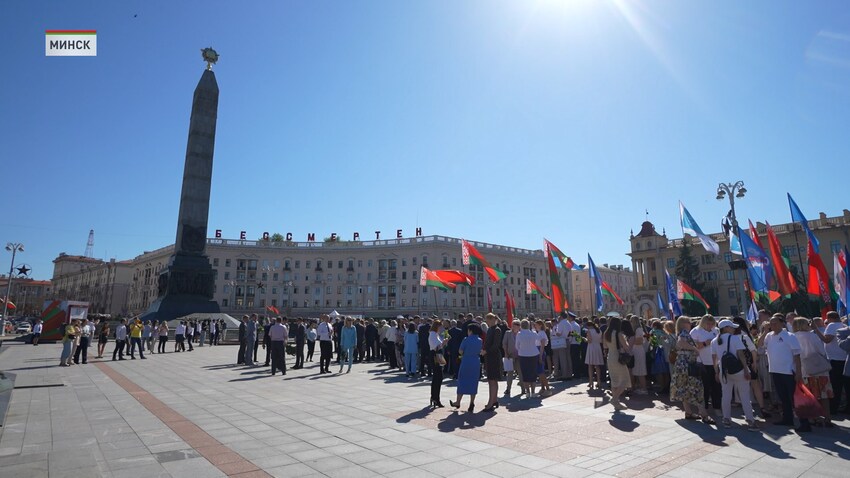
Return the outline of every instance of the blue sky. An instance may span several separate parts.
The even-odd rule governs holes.
[[[192,93],[203,69],[199,48],[213,46],[222,56],[215,70],[221,91],[209,227],[235,239],[242,229],[253,239],[265,232],[291,232],[301,241],[312,231],[320,238],[335,232],[349,239],[352,232],[414,230],[528,248],[541,248],[544,235],[581,263],[589,251],[597,263],[627,263],[629,230],[638,231],[646,210],[657,227],[679,236],[677,200],[682,200],[705,231],[716,231],[729,205],[715,200],[716,183],[743,179],[750,193],[738,203],[738,217],[786,223],[790,218],[784,194],[789,190],[810,219],[820,211],[837,216],[848,204],[846,166],[850,144],[850,10],[845,2],[553,0],[501,1],[431,1],[135,2],[2,2],[0,23],[6,39],[0,93],[0,161],[5,187],[1,241],[23,242],[28,248],[19,260],[32,266],[36,278],[50,278],[57,253],[83,254],[89,228],[96,231],[95,257],[125,259],[168,244],[174,239]],[[97,29],[97,58],[44,57],[44,29]]]

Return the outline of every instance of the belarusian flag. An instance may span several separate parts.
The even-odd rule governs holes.
[[[14,303],[10,300],[11,301],[8,301],[7,309],[12,310],[16,309],[16,307]],[[0,306],[2,306],[2,304],[6,301],[2,298],[0,298]]]
[[[556,268],[552,251],[548,255],[548,266],[550,278],[551,294],[551,298],[555,314],[559,314],[564,311],[565,302],[565,296],[561,286],[558,272]]]
[[[421,266],[420,283],[421,286],[428,286],[437,287],[443,290],[455,289],[457,285],[447,282],[443,281],[437,274],[423,266],[422,268]]]
[[[601,283],[602,291],[603,295],[606,295],[616,300],[619,305],[623,305],[624,301],[620,298],[607,282],[603,281]]]
[[[832,300],[833,291],[831,289],[831,282],[826,268],[820,256],[815,250],[812,241],[808,241],[807,251],[808,273],[808,277],[807,292],[820,298],[824,304],[829,304]]]
[[[433,271],[441,280],[452,283],[457,284],[466,284],[470,286],[475,285],[475,278],[471,275],[460,271],[454,270],[436,270],[438,271]]]
[[[526,279],[526,293],[529,295],[535,294],[543,296],[543,297],[548,300],[551,298],[547,294],[532,281],[530,279]]]
[[[511,327],[515,314],[515,308],[516,306],[513,298],[507,288],[505,288],[506,310],[506,315],[508,327]]]
[[[784,256],[783,251],[777,237],[773,231],[771,225],[767,223],[768,240],[770,248],[770,255],[773,268],[777,281],[779,292],[785,295],[792,294],[797,291],[797,286],[796,281],[789,268],[790,260]]]
[[[699,302],[708,311],[710,307],[709,306],[706,300],[702,297],[700,293],[680,280],[677,279],[677,295],[680,300],[689,300]]]
[[[577,264],[575,264],[573,260],[561,251],[553,244],[544,238],[544,254],[547,255],[550,253],[556,256],[560,262],[563,267],[574,270],[578,270],[580,269]]]
[[[462,239],[462,263],[465,265],[473,264],[484,268],[488,275],[491,281],[496,282],[506,277],[505,273],[493,267],[480,253],[477,249],[466,241]]]

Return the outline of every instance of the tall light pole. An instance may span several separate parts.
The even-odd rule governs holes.
[[[24,252],[24,245],[21,243],[16,243],[8,242],[5,249],[12,252],[12,256],[9,275],[8,276],[8,281],[3,308],[3,312],[2,319],[0,319],[0,336],[5,336],[5,326],[8,310],[8,305],[11,291],[15,257],[17,252]]]
[[[716,200],[722,200],[728,197],[730,205],[733,233],[738,235],[738,223],[735,210],[735,198],[743,198],[747,191],[743,182],[739,180],[734,183],[720,183],[718,186]],[[728,266],[732,269],[734,279],[735,270],[740,269],[742,261],[731,261]],[[737,290],[737,284],[735,280],[736,301],[739,314],[742,310],[742,306],[739,294]],[[742,268],[746,268],[745,262]]]
[[[735,211],[735,198],[743,198],[748,190],[744,186],[743,181],[738,181],[734,183],[720,183],[718,186],[716,200],[722,200],[727,197],[728,197],[730,203],[733,227],[737,229],[738,224]]]

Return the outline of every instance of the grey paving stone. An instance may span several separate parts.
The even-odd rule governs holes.
[[[186,460],[192,458],[196,458],[201,456],[200,453],[193,449],[184,449],[180,450],[166,451],[154,453],[154,456],[159,463],[164,463],[173,461]]]

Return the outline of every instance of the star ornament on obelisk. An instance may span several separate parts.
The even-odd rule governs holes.
[[[194,92],[187,144],[174,250],[167,267],[159,274],[157,298],[143,316],[144,320],[168,321],[194,313],[219,313],[220,309],[217,303],[213,300],[215,273],[205,252],[210,196],[219,91],[212,67],[218,60],[218,54],[211,48],[201,49],[203,58],[207,65]]]

